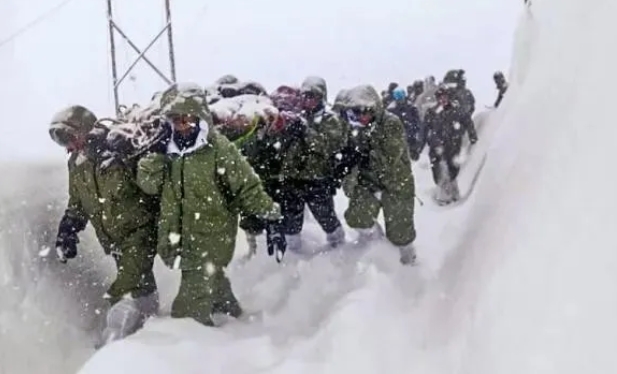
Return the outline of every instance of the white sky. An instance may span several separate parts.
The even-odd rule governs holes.
[[[172,11],[178,80],[208,84],[223,74],[232,73],[243,79],[257,80],[271,90],[279,84],[299,83],[306,75],[320,74],[328,81],[330,98],[339,88],[370,82],[381,90],[391,81],[407,84],[428,74],[441,78],[447,69],[461,67],[467,70],[468,83],[478,99],[478,108],[491,104],[495,96],[492,74],[496,69],[508,70],[516,19],[523,6],[521,0],[322,0],[300,1],[277,0],[173,0]],[[13,41],[0,47],[0,97],[4,118],[0,140],[0,159],[63,160],[64,152],[52,142],[47,133],[49,120],[56,111],[70,104],[81,104],[90,108],[99,116],[113,114],[113,107],[105,0],[74,0],[59,11]],[[144,47],[164,25],[163,0],[114,0],[117,22],[139,47]],[[0,14],[6,15],[0,26],[0,41],[57,4],[62,0],[0,0]],[[147,101],[153,92],[166,86],[145,63],[140,63],[133,74],[134,79],[120,86],[126,103]],[[120,60],[120,74],[134,60],[135,53],[118,35],[116,42]],[[162,39],[148,55],[158,65],[167,69],[167,53]]]

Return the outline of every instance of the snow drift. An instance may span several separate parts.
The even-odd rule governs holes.
[[[40,257],[39,253],[48,252],[55,239],[57,224],[65,207],[66,171],[64,165],[30,165],[26,168],[3,166],[0,170],[4,182],[0,186],[0,291],[0,373],[57,373],[77,369],[93,351],[87,347],[92,344],[93,334],[100,326],[100,311],[104,306],[100,296],[105,290],[104,285],[108,282],[111,268],[100,256],[87,250],[92,238],[90,231],[82,236],[82,247],[79,260],[64,266],[53,259]]]

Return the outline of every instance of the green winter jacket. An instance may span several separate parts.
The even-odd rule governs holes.
[[[286,179],[307,180],[319,180],[331,176],[333,160],[337,153],[341,151],[347,142],[347,133],[345,125],[333,111],[325,110],[313,116],[306,117],[306,132],[303,138],[298,140],[291,145],[286,153],[283,168],[283,172]]]
[[[375,105],[375,122],[366,128],[356,128],[351,131],[350,142],[364,156],[358,167],[358,183],[376,192],[386,190],[395,192],[408,189],[413,183],[413,177],[411,171],[411,163],[407,146],[404,127],[399,118],[383,109],[381,100],[376,100]]]
[[[414,224],[414,202],[415,188],[410,159],[403,125],[398,117],[385,111],[377,91],[372,86],[360,86],[349,90],[348,102],[344,104],[348,108],[373,108],[375,121],[367,127],[357,126],[351,131],[350,144],[358,153],[358,161],[354,172],[350,174],[345,182],[345,190],[350,198],[349,205],[345,215],[348,225],[353,228],[369,228],[373,226],[380,209],[383,209],[387,237],[394,245],[403,246],[414,241],[416,234]]]
[[[145,194],[137,185],[133,169],[119,162],[115,162],[108,166],[98,165],[94,162],[78,154],[73,154],[69,161],[69,199],[67,213],[72,216],[91,223],[103,248],[108,255],[114,246],[123,247],[123,242],[129,239],[138,229],[155,225],[158,208],[158,201],[154,198]]]
[[[173,267],[177,256],[181,257],[180,266],[181,270],[194,270],[210,264],[218,268],[226,266],[232,259],[238,227],[238,213],[264,215],[274,210],[273,201],[264,191],[260,179],[234,145],[212,128],[201,129],[195,146],[182,152],[171,141],[167,154],[151,154],[141,159],[138,168],[138,181],[143,190],[154,195],[161,194],[161,210],[159,222],[157,252],[168,266]]]

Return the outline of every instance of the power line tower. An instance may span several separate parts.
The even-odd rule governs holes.
[[[107,15],[109,27],[109,33],[113,90],[115,108],[117,116],[121,116],[121,109],[119,93],[119,87],[127,77],[135,66],[142,60],[150,66],[165,83],[169,84],[176,83],[175,57],[174,50],[171,13],[170,8],[170,0],[164,0],[164,5],[166,17],[166,24],[146,47],[142,50],[134,44],[127,35],[114,20],[114,17],[112,4],[113,0],[107,0]],[[160,69],[145,56],[146,52],[166,33],[167,35],[167,42],[169,54],[169,77],[162,73]],[[118,74],[115,38],[116,31],[132,48],[136,52],[138,56],[126,70],[119,79]]]

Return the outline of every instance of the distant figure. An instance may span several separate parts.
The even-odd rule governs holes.
[[[495,71],[493,78],[495,83],[498,90],[498,96],[494,105],[494,108],[497,108],[500,104],[508,88],[508,83],[507,83],[504,75],[501,71],[497,71],[496,73]]]

